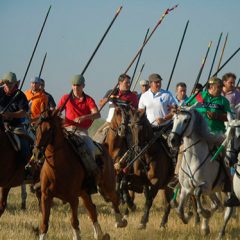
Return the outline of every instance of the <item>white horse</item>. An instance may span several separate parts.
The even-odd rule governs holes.
[[[235,166],[235,171],[233,179],[233,189],[238,199],[240,200],[240,152],[240,120],[233,120],[228,124],[227,131],[227,139],[226,146],[227,144],[226,150],[225,163],[226,161],[229,165],[230,166]]]
[[[217,142],[218,144],[223,140],[223,136],[210,133],[206,122],[201,115],[193,108],[186,109],[176,112],[173,118],[173,126],[172,131],[169,136],[168,142],[171,147],[175,148],[180,146],[182,139],[184,143],[184,151],[182,163],[179,172],[179,181],[181,185],[181,190],[179,204],[177,211],[178,214],[184,223],[187,224],[190,218],[190,216],[184,213],[184,204],[187,198],[190,194],[194,194],[197,202],[197,211],[203,218],[201,229],[203,234],[206,235],[210,233],[208,222],[214,210],[220,205],[220,201],[216,196],[215,192],[222,191],[224,184],[225,177],[226,177],[220,162],[218,161],[210,161],[213,153],[213,147]],[[201,198],[201,194],[208,195],[216,207],[210,211],[202,206]],[[232,213],[232,208],[226,208],[224,220],[224,225],[219,234],[220,239],[224,234],[226,225]]]

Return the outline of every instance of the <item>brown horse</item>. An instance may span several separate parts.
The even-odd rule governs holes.
[[[46,239],[45,238],[48,228],[49,219],[52,199],[56,197],[70,204],[72,215],[71,222],[73,229],[74,236],[73,239],[76,240],[80,239],[80,234],[78,216],[77,211],[78,213],[79,195],[83,200],[83,202],[88,211],[91,220],[93,224],[95,239],[110,239],[109,235],[103,233],[97,219],[97,213],[96,208],[92,201],[91,196],[87,193],[87,189],[82,185],[87,174],[77,154],[73,151],[71,146],[64,136],[62,124],[62,119],[57,115],[57,111],[53,112],[45,112],[39,121],[36,134],[36,151],[43,148],[45,151],[45,161],[43,165],[40,178],[41,180],[41,188],[42,196],[41,200],[42,216],[42,221],[40,229],[40,240]],[[105,158],[104,161],[100,176],[98,178],[98,184],[102,194],[112,202],[115,213],[117,227],[124,227],[128,224],[122,217],[118,208],[118,198],[115,189],[115,179],[112,160],[109,158]]]
[[[168,216],[171,208],[170,204],[173,194],[172,190],[167,186],[173,175],[173,166],[172,161],[168,153],[167,154],[168,148],[162,141],[162,139],[159,139],[152,144],[141,158],[136,160],[133,164],[134,169],[134,173],[133,180],[134,184],[140,184],[144,186],[144,192],[146,200],[145,203],[144,214],[142,217],[139,228],[145,228],[148,221],[150,209],[152,205],[154,199],[159,189],[163,189],[164,190],[167,203],[160,227],[165,227],[168,220]],[[153,139],[154,135],[152,128],[145,114],[135,111],[130,118],[130,125],[132,136],[132,143],[135,147],[135,152],[138,153]]]
[[[114,163],[118,163],[124,154],[130,148],[131,142],[131,134],[129,131],[128,123],[129,121],[129,112],[131,109],[127,106],[116,105],[115,108],[113,117],[111,121],[107,135],[104,144],[108,150],[109,155],[110,155],[114,162]],[[130,195],[127,187],[128,183],[128,176],[121,171],[117,171],[116,180],[117,180],[117,184],[116,188],[121,198],[123,203],[127,203],[127,205],[133,212],[136,208]],[[125,209],[125,215],[128,215],[128,208]]]
[[[14,187],[19,186],[23,183],[24,179],[24,169],[26,162],[21,159],[20,160],[19,153],[14,148],[6,133],[5,128],[2,122],[1,121],[0,128],[0,150],[1,154],[0,163],[0,216],[2,215],[5,210],[7,204],[7,200],[8,194],[11,188]]]

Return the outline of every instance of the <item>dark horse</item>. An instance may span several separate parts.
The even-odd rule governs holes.
[[[24,170],[26,162],[26,161],[20,158],[19,152],[15,150],[8,136],[7,135],[6,130],[2,122],[0,124],[0,150],[1,154],[0,163],[0,216],[2,215],[6,207],[8,194],[11,188],[14,187],[19,186],[23,183],[24,179]]]
[[[39,149],[43,149],[45,152],[45,161],[43,165],[40,178],[41,182],[41,191],[42,195],[41,199],[42,217],[42,221],[40,229],[40,240],[46,239],[45,238],[48,228],[49,219],[52,199],[56,197],[70,204],[72,214],[71,221],[74,235],[73,239],[76,240],[80,239],[80,234],[78,216],[79,195],[82,199],[84,204],[87,209],[94,228],[94,235],[95,239],[109,239],[109,235],[103,233],[97,219],[97,213],[96,208],[92,201],[91,197],[84,186],[84,180],[87,174],[78,155],[73,150],[70,144],[64,135],[62,119],[58,115],[57,111],[54,112],[46,111],[39,120],[36,133],[36,156]],[[98,178],[98,185],[105,198],[107,198],[112,202],[115,213],[117,227],[124,227],[127,223],[121,216],[118,206],[119,205],[117,195],[115,191],[115,179],[113,165],[111,158],[107,157],[103,159],[103,167]]]
[[[148,149],[143,156],[138,159],[133,163],[134,173],[133,180],[134,184],[139,184],[144,186],[144,192],[146,200],[145,203],[144,214],[142,217],[139,228],[145,228],[149,218],[149,213],[154,199],[157,194],[159,189],[163,189],[165,193],[165,197],[167,201],[163,218],[160,227],[165,227],[167,222],[171,207],[170,204],[173,194],[172,190],[167,186],[173,175],[173,166],[172,161],[168,152],[168,147],[164,144],[162,139],[160,138],[151,145],[150,145]],[[153,139],[154,135],[151,125],[148,120],[145,114],[135,111],[130,118],[130,126],[132,135],[132,139],[136,154],[138,153]]]

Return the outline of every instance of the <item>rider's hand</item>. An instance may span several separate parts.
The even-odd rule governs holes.
[[[216,119],[216,113],[214,112],[207,111],[206,113],[208,118],[212,120]]]
[[[163,118],[157,118],[156,121],[158,125],[159,125],[163,124],[166,120]]]

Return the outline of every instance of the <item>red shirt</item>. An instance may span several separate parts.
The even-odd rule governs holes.
[[[80,123],[74,122],[74,119],[79,118],[77,117],[88,115],[86,114],[91,114],[91,110],[95,108],[97,108],[95,101],[89,96],[83,93],[83,99],[81,100],[76,97],[72,96],[70,98],[65,106],[65,122],[67,126],[73,125],[84,129],[88,129],[91,125],[93,121],[93,120],[88,119]],[[68,98],[69,94],[65,94],[60,100],[58,104],[58,108],[62,108],[61,107],[66,100]]]
[[[130,105],[135,108],[138,108],[138,103],[139,101],[137,95],[130,91],[122,92],[119,89],[118,95],[120,99],[126,101],[130,102]]]

